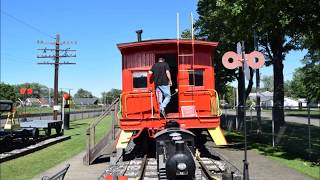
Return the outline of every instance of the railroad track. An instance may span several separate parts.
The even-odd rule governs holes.
[[[128,180],[135,180],[139,179],[148,180],[156,180],[160,179],[162,180],[166,180],[165,172],[161,172],[158,172],[157,167],[157,160],[154,158],[149,158],[148,159],[146,155],[142,158],[137,158],[129,161],[119,162],[114,165],[108,165],[104,173],[100,176],[99,180],[112,179],[112,177],[120,177],[124,176],[128,178]],[[229,165],[226,162],[205,157],[196,157],[196,165],[195,180],[217,180],[228,179],[237,180],[241,180],[240,171],[236,172],[231,171],[228,172],[229,167],[226,167]],[[159,179],[158,173],[161,174]],[[164,176],[160,177],[162,173]]]

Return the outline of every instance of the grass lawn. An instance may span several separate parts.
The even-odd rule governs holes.
[[[277,147],[272,147],[272,135],[270,131],[271,129],[271,121],[267,121],[263,120],[262,125],[263,132],[262,136],[258,137],[254,131],[249,132],[248,137],[248,149],[256,149],[259,153],[279,162],[287,166],[311,177],[315,179],[320,179],[320,128],[315,126],[311,126],[311,151],[308,147],[308,127],[307,125],[292,123],[287,123],[287,128],[285,132],[282,136],[280,142],[275,146]],[[233,142],[243,142],[243,134],[238,132],[232,131],[225,131],[228,141]],[[250,127],[249,122],[247,127]]]
[[[0,168],[0,179],[17,180],[27,180],[66,160],[76,155],[85,150],[86,145],[85,142],[85,131],[92,119],[83,119],[85,120],[71,121],[70,125],[70,129],[65,131],[65,135],[70,135],[71,139],[62,142],[33,153],[16,159],[1,163]],[[111,125],[111,117],[106,117],[108,118],[103,119],[101,123],[97,126],[96,130],[97,134],[97,139],[99,139],[107,132],[106,129],[109,129]]]
[[[301,172],[317,180],[319,180],[320,178],[320,166],[307,161],[305,161],[301,159],[296,159],[290,160],[279,157],[275,155],[273,156],[268,156],[271,158],[281,163],[282,164],[287,166],[291,168]]]

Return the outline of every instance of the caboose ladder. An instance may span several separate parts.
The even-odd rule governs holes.
[[[191,12],[190,16],[191,28],[190,26],[191,40],[191,54],[190,52],[186,53],[183,52],[183,49],[181,52],[180,41],[179,19],[179,13],[177,13],[177,53],[178,59],[179,71],[178,69],[180,75],[178,76],[186,78],[184,77],[188,76],[189,78],[189,73],[192,73],[193,77],[193,83],[189,85],[189,81],[185,82],[187,84],[179,84],[180,87],[191,87],[192,89],[192,100],[179,100],[179,104],[187,102],[192,104],[194,107],[195,103],[193,89],[195,85],[195,75],[194,66],[195,62],[194,49],[194,36],[193,19],[193,15]],[[190,64],[190,68],[188,68],[187,64]],[[188,57],[191,57],[191,63],[189,63],[190,58]]]

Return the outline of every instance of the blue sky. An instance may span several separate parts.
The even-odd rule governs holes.
[[[53,87],[53,67],[49,65],[38,65],[35,63],[43,61],[35,57],[42,52],[35,49],[45,47],[50,48],[49,45],[38,45],[36,40],[53,41],[55,40],[44,34],[49,34],[53,36],[57,33],[60,33],[61,41],[68,40],[78,41],[78,45],[66,46],[63,47],[77,50],[77,57],[64,59],[68,61],[75,61],[77,65],[66,65],[60,66],[59,88],[72,88],[74,93],[79,88],[83,88],[90,91],[96,96],[100,96],[102,91],[106,91],[112,88],[121,88],[121,58],[120,53],[116,46],[117,43],[137,41],[135,31],[139,29],[144,29],[142,39],[176,38],[176,13],[180,12],[180,28],[184,29],[189,27],[189,15],[192,11],[197,19],[196,8],[197,1],[171,0],[152,1],[148,0],[133,1],[127,0],[108,1],[104,0],[93,0],[89,1],[81,0],[57,0],[53,1],[33,0],[26,1],[16,0],[1,0],[1,10],[6,13],[15,17],[45,33],[41,33],[1,13],[1,81],[6,83],[15,84],[27,82],[36,82],[47,85],[49,87]],[[292,78],[292,74],[297,67],[301,66],[300,60],[306,52],[296,51],[289,54],[286,59],[284,72],[285,80]],[[262,75],[272,75],[272,67],[269,67],[261,69]]]

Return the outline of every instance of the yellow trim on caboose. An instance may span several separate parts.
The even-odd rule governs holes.
[[[214,141],[216,145],[227,145],[227,142],[223,133],[222,129],[221,129],[219,125],[217,128],[209,128],[208,131],[210,135]]]
[[[116,147],[118,149],[125,149],[127,146],[129,142],[131,137],[132,137],[134,131],[127,131],[121,130],[121,131]]]

